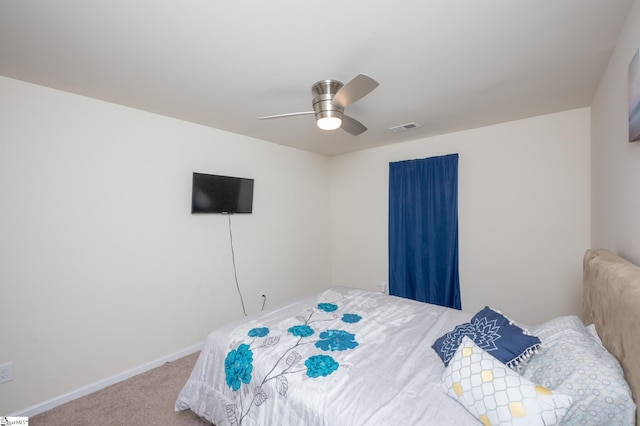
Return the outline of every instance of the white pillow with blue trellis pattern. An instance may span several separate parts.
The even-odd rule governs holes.
[[[572,396],[574,403],[564,420],[565,425],[635,425],[635,407],[628,384],[624,378],[624,373],[617,360],[591,336],[581,320],[575,316],[562,316],[535,327],[531,330],[541,339],[542,343],[538,353],[532,358],[522,373],[528,379],[555,391]]]
[[[521,426],[549,426],[559,424],[572,402],[570,397],[536,385],[520,375],[478,346],[465,335],[446,369],[442,379],[442,386],[447,395],[455,399],[486,426],[508,425]]]

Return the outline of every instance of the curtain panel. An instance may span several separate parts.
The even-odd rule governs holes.
[[[458,153],[449,155],[390,163],[389,189],[389,294],[457,309],[461,309],[458,260]]]

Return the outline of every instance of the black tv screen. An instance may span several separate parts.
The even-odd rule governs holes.
[[[192,200],[191,213],[224,213],[228,214],[239,213],[252,213],[254,180],[252,179],[197,173],[193,173]]]

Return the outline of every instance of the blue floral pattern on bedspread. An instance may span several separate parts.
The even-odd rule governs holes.
[[[258,409],[263,404],[268,402],[270,395],[276,393],[285,398],[290,387],[287,376],[294,374],[303,374],[312,379],[330,376],[339,369],[340,364],[332,355],[316,354],[309,356],[302,362],[303,357],[297,349],[312,344],[316,348],[325,352],[345,351],[354,349],[359,345],[354,334],[342,329],[329,329],[317,332],[315,327],[323,322],[333,322],[339,318],[345,326],[359,322],[363,317],[353,313],[340,314],[338,304],[323,302],[295,317],[301,323],[289,327],[283,336],[273,335],[268,327],[253,327],[246,334],[250,341],[239,344],[228,352],[224,362],[227,386],[234,392],[236,403],[226,405],[227,417],[231,425],[241,425],[243,420],[252,409]],[[280,356],[264,377],[253,377],[254,351],[270,350],[280,351]]]

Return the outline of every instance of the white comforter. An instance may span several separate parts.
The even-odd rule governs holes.
[[[374,425],[479,425],[478,421],[460,405],[441,391],[440,382],[445,366],[430,346],[439,337],[472,316],[463,312],[386,295],[342,287],[335,287],[321,293],[216,330],[209,335],[191,376],[179,395],[175,406],[176,410],[189,409],[217,425],[316,425],[339,426]]]

